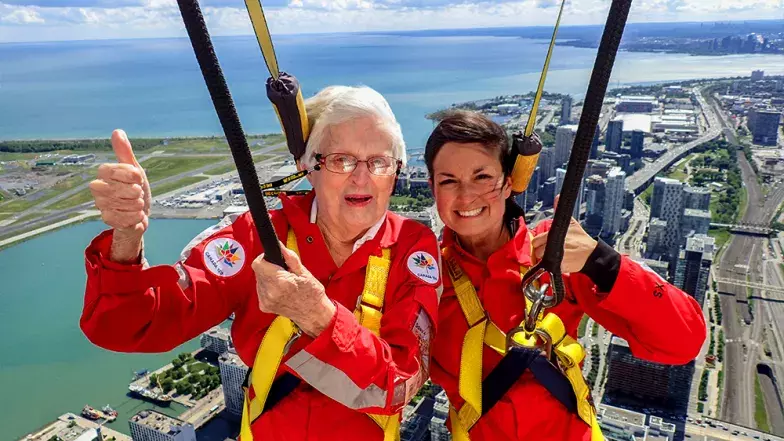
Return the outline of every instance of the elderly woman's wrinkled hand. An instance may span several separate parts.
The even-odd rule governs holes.
[[[327,296],[324,286],[303,266],[298,256],[280,244],[283,254],[288,271],[277,265],[264,260],[263,254],[254,260],[252,267],[256,276],[256,286],[260,309],[264,312],[279,315],[289,318],[305,333],[312,336],[316,336],[326,329],[335,313],[336,307]]]

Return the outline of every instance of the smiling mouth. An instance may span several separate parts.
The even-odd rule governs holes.
[[[481,207],[473,210],[467,211],[456,211],[457,215],[461,217],[466,218],[470,218],[478,216],[485,210],[485,207]]]
[[[360,207],[369,204],[374,197],[367,195],[349,195],[344,198],[347,203],[351,206],[356,206]]]

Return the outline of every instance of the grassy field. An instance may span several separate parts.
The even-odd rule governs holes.
[[[764,432],[770,432],[770,430],[767,413],[764,404],[764,399],[763,394],[758,376],[755,376],[755,419],[756,425],[758,429]]]
[[[151,189],[153,195],[162,195],[175,190],[209,179],[205,177],[187,177],[182,179],[172,182],[160,185]]]
[[[216,161],[214,157],[205,157],[193,156],[191,157],[183,156],[177,157],[155,157],[143,162],[142,165],[147,175],[149,182],[153,183],[165,178],[210,165]]]
[[[686,172],[686,168],[689,162],[697,156],[697,154],[691,154],[684,159],[680,164],[675,167],[670,169],[667,174],[667,178],[675,179],[682,182],[687,182],[688,176]]]
[[[583,316],[578,327],[578,338],[582,338],[585,334],[586,333],[586,329],[589,318],[587,315],[583,315]]]
[[[714,237],[716,240],[716,249],[720,249],[726,242],[728,242],[731,237],[731,233],[727,229],[723,228],[711,228],[708,233],[710,237]]]
[[[89,181],[92,177],[85,173],[72,176],[62,180],[50,188],[40,191],[40,196],[34,199],[26,199],[22,198],[0,205],[0,211],[6,212],[17,213],[25,210],[55,197],[63,193]]]
[[[640,198],[645,204],[650,206],[650,199],[651,201],[654,186],[651,184],[640,194]]]
[[[229,164],[205,171],[204,173],[208,175],[212,175],[212,176],[224,174],[236,170],[236,166],[232,163],[230,164]]]

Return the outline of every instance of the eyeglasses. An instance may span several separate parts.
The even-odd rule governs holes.
[[[360,160],[356,157],[350,154],[342,153],[327,154],[329,155],[316,154],[315,158],[319,165],[323,166],[329,171],[334,173],[345,174],[352,173],[360,162],[365,162],[370,173],[377,176],[391,176],[398,173],[402,165],[402,161],[396,158],[387,156],[379,156],[371,157],[366,160]]]

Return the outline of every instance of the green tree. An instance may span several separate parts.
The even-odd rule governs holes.
[[[159,384],[157,375],[154,374],[150,376],[150,387],[154,388],[158,386]]]
[[[164,393],[167,393],[172,390],[172,389],[174,385],[174,381],[170,378],[166,378],[161,382],[161,386],[163,390]]]

